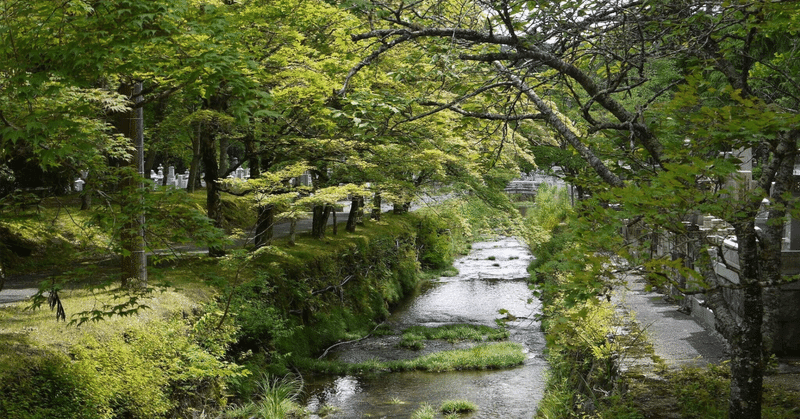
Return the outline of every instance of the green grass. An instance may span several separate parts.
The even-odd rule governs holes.
[[[422,350],[425,346],[425,342],[424,344],[425,337],[414,333],[407,332],[403,334],[398,346],[409,349],[416,350]]]
[[[240,407],[226,410],[221,418],[240,419],[247,419],[255,417],[266,419],[283,419],[289,417],[305,417],[305,411],[298,403],[302,390],[302,381],[298,378],[287,376],[278,379],[264,376],[261,381],[259,394],[256,399]]]
[[[414,411],[411,417],[413,419],[433,419],[436,415],[436,411],[434,407],[427,403],[423,403],[416,411]]]
[[[9,334],[17,335],[21,333],[27,336],[31,343],[35,345],[60,347],[72,345],[88,334],[107,335],[117,332],[132,321],[140,323],[167,318],[184,313],[192,313],[200,309],[204,301],[208,301],[216,292],[212,289],[196,282],[188,283],[177,282],[176,285],[182,288],[154,292],[140,298],[137,303],[147,307],[137,312],[134,318],[116,316],[107,318],[103,321],[87,323],[80,327],[66,327],[64,323],[56,321],[54,313],[45,304],[43,308],[28,310],[29,303],[22,302],[0,309],[0,339]],[[76,313],[95,310],[105,305],[113,305],[127,300],[127,295],[117,293],[113,287],[91,290],[79,288],[62,291],[60,295],[69,322]]]
[[[442,372],[458,370],[474,370],[506,368],[519,365],[524,361],[525,357],[521,344],[508,342],[491,344],[480,344],[474,348],[439,352],[427,355],[410,360],[390,361],[387,365],[391,371],[403,371],[418,370],[436,372]]]
[[[500,328],[497,329],[481,325],[458,324],[454,325],[446,325],[433,328],[421,326],[414,326],[405,330],[399,345],[406,348],[418,350],[424,348],[424,340],[444,340],[451,343],[462,341],[473,341],[477,342],[490,341],[499,341],[508,338],[509,334],[507,330]]]
[[[411,371],[445,372],[460,370],[480,370],[509,368],[522,364],[526,358],[521,344],[509,342],[501,342],[499,343],[483,343],[472,348],[438,352],[408,360],[399,360],[383,362],[376,360],[353,364],[327,360],[315,360],[304,358],[293,359],[294,365],[302,370],[306,370],[321,373],[342,375],[347,374],[360,374],[372,372],[388,372]]]
[[[477,410],[478,406],[470,401],[464,400],[445,400],[441,405],[439,410],[444,414],[449,415],[449,414],[460,413],[460,414],[473,412]]]

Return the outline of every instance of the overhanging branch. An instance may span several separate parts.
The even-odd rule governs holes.
[[[424,106],[435,106],[437,107],[436,111],[440,111],[445,109],[450,110],[464,116],[487,120],[498,121],[508,121],[535,120],[545,120],[545,116],[540,113],[538,114],[533,114],[511,115],[483,112],[477,112],[467,111],[454,105],[448,104],[441,104],[437,102],[429,101],[420,102],[420,104]]]
[[[521,78],[507,69],[504,65],[496,60],[493,64],[499,73],[506,77],[534,103],[546,120],[558,133],[564,137],[567,141],[595,171],[602,179],[610,185],[617,187],[624,187],[624,182],[607,167],[577,136],[551,108],[551,107],[540,98],[533,89],[528,86]]]

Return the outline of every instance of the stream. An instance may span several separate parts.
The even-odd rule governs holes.
[[[372,359],[384,360],[407,359],[438,351],[469,347],[471,343],[464,342],[452,344],[442,341],[427,341],[424,349],[417,351],[397,347],[402,330],[415,325],[434,327],[444,325],[465,323],[498,327],[495,320],[507,316],[498,312],[503,309],[513,316],[506,324],[510,341],[522,343],[527,355],[524,365],[509,369],[481,371],[460,371],[443,373],[421,372],[380,373],[355,376],[326,377],[306,380],[306,406],[314,418],[408,418],[425,402],[438,409],[443,400],[467,400],[479,406],[475,412],[460,416],[464,418],[532,418],[543,393],[547,366],[543,353],[545,342],[539,323],[533,317],[540,311],[540,303],[532,295],[527,283],[527,267],[532,257],[526,246],[514,238],[501,238],[494,241],[473,243],[470,254],[456,260],[454,266],[460,271],[456,277],[443,277],[426,287],[395,310],[386,322],[397,335],[374,337],[340,346],[329,356],[347,362],[360,362]]]

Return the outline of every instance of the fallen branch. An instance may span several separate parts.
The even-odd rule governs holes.
[[[323,353],[323,354],[318,357],[320,360],[327,356],[328,352],[332,349],[340,345],[357,342],[364,340],[371,336],[374,331],[380,326],[384,323],[380,323],[373,328],[371,332],[365,336],[361,338],[352,340],[339,342],[327,348]]]

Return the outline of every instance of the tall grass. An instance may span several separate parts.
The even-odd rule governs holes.
[[[264,375],[259,385],[259,392],[256,396],[256,400],[250,402],[243,406],[232,409],[224,413],[223,418],[236,419],[243,418],[282,419],[289,417],[304,417],[303,409],[298,403],[303,387],[302,380],[294,376],[285,376],[281,378],[272,377]]]
[[[423,403],[416,411],[414,411],[411,417],[413,419],[434,419],[436,416],[436,411],[433,406],[427,403]]]
[[[464,413],[468,413],[476,411],[479,408],[476,404],[466,400],[446,400],[442,402],[440,410],[443,414]]]
[[[294,359],[296,366],[302,370],[328,374],[357,374],[371,372],[389,372],[414,371],[445,372],[459,370],[483,370],[509,368],[517,366],[523,363],[526,356],[521,344],[513,342],[500,342],[498,343],[481,343],[471,348],[437,352],[408,360],[380,361],[375,359],[356,364],[345,363],[340,361],[322,360],[303,358]]]
[[[552,237],[552,231],[572,213],[572,209],[567,189],[543,184],[538,189],[534,205],[527,210],[527,214],[525,220],[526,234],[526,238],[531,249],[534,250],[540,245],[549,241]]]

